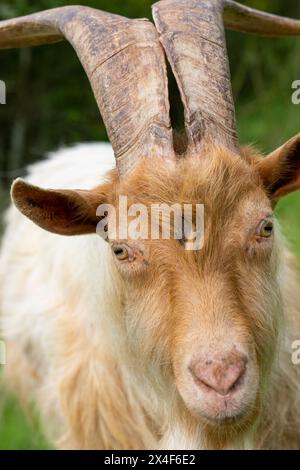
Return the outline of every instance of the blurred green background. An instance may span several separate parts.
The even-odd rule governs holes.
[[[107,140],[106,132],[102,123],[87,79],[72,48],[65,43],[30,49],[0,51],[0,80],[5,80],[7,87],[7,105],[0,105],[0,211],[2,212],[8,201],[8,189],[13,178],[22,175],[27,164],[40,159],[46,152],[67,144],[83,141]],[[269,152],[300,131],[300,105],[293,105],[291,100],[293,80],[300,80],[300,38],[262,38],[228,31],[227,35],[240,138],[241,143],[255,143],[263,152]],[[13,397],[8,397],[0,390],[0,449],[46,449],[47,445],[40,432],[36,421],[28,420]],[[280,204],[277,211],[288,239],[300,259],[300,193],[285,198]],[[150,17],[152,0],[90,0],[79,3],[130,17]],[[75,3],[61,0],[0,0],[0,20],[41,10]],[[300,0],[246,0],[241,2],[253,7],[282,15],[300,18]],[[175,95],[175,86],[171,83],[171,97]],[[179,109],[175,101],[174,110]]]

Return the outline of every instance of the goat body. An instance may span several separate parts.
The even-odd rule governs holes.
[[[187,410],[174,385],[168,366],[161,363],[160,351],[154,329],[149,328],[147,341],[154,351],[148,361],[139,351],[144,338],[139,338],[135,330],[136,319],[128,319],[123,304],[124,283],[117,272],[109,245],[97,235],[62,237],[41,230],[21,215],[15,208],[11,206],[6,215],[6,227],[0,259],[0,304],[2,333],[7,345],[7,364],[4,375],[5,383],[27,404],[34,403],[40,412],[48,434],[58,447],[81,449],[141,449],[145,448],[184,449],[229,448],[300,448],[300,396],[299,392],[300,368],[291,362],[292,342],[300,328],[300,302],[295,260],[286,248],[277,248],[278,279],[284,314],[280,318],[278,340],[271,366],[260,391],[262,399],[255,418],[247,425],[237,427],[213,427]],[[28,182],[50,188],[89,188],[99,184],[114,165],[113,152],[108,144],[89,144],[59,151],[49,159],[30,168]],[[148,298],[146,302],[155,303],[155,299]]]

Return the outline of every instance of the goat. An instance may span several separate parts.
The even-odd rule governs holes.
[[[27,180],[16,179],[11,192],[15,207],[8,209],[0,260],[0,291],[1,331],[7,345],[7,362],[3,380],[24,404],[35,404],[54,446],[75,449],[280,449],[300,448],[300,369],[291,361],[291,344],[300,335],[300,298],[295,259],[287,247],[273,212],[279,198],[300,188],[300,134],[266,157],[249,147],[239,147],[225,38],[225,27],[244,32],[271,35],[300,35],[300,21],[273,16],[227,0],[162,0],[153,6],[154,25],[147,20],[131,20],[85,7],[64,7],[0,23],[0,48],[31,46],[67,39],[74,47],[86,71],[108,131],[113,150],[106,144],[89,144],[65,150],[30,168]],[[118,209],[119,195],[127,195],[128,201],[149,207],[156,203],[203,203],[205,210],[204,244],[201,250],[185,250],[186,239],[103,239],[96,234],[98,205],[110,204]],[[174,144],[170,117],[165,55],[177,81],[185,113],[185,148],[180,157]]]

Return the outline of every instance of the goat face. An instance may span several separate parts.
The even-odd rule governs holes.
[[[124,318],[134,350],[146,361],[160,362],[164,372],[176,386],[187,408],[194,414],[214,423],[231,423],[252,419],[259,408],[259,397],[273,358],[277,340],[281,306],[277,277],[277,256],[272,207],[257,173],[251,165],[222,150],[215,149],[193,162],[186,161],[173,167],[162,167],[153,162],[146,163],[118,188],[118,193],[128,195],[129,204],[138,202],[150,208],[153,203],[203,203],[205,214],[204,244],[201,250],[186,250],[182,240],[119,240],[112,242],[114,261],[124,283]]]
[[[120,179],[116,172],[112,172],[107,182],[91,191],[43,190],[19,180],[13,185],[12,196],[18,208],[41,227],[60,234],[69,235],[95,232],[99,220],[95,215],[99,204],[108,203],[118,209],[119,195],[127,195],[129,205],[138,203],[149,208],[155,203],[203,203],[205,210],[204,244],[201,250],[185,250],[184,240],[119,239],[109,240],[115,267],[123,285],[122,294],[124,317],[132,352],[146,364],[160,364],[161,380],[177,387],[179,400],[197,417],[211,423],[228,426],[246,424],[255,418],[275,354],[282,308],[277,273],[279,266],[279,252],[276,232],[273,228],[273,209],[277,198],[298,186],[298,174],[299,136],[264,159],[249,150],[242,159],[224,148],[212,146],[199,157],[185,158],[175,164],[154,158],[142,160],[131,174]]]

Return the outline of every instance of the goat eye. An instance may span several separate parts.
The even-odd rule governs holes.
[[[257,235],[260,237],[264,238],[268,238],[272,236],[274,226],[273,221],[269,219],[264,219],[266,220],[261,221],[257,229]]]
[[[120,260],[124,260],[128,258],[129,257],[129,253],[127,249],[124,245],[117,245],[113,247],[113,251],[116,257]]]

